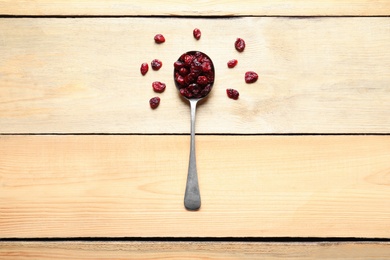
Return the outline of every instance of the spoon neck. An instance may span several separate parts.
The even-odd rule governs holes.
[[[191,136],[193,140],[195,133],[195,126],[196,114],[196,110],[197,104],[199,100],[200,99],[190,99],[189,102],[190,100],[191,117]]]

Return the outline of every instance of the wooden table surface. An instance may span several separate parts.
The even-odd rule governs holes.
[[[2,0],[0,7],[0,259],[236,259],[387,259],[390,255],[390,1],[292,1],[166,1],[110,1],[40,0],[20,1]],[[183,200],[188,165],[190,118],[189,105],[178,94],[172,78],[174,62],[184,51],[202,50],[214,60],[216,79],[211,95],[198,106],[196,128],[197,159],[202,206],[196,213],[185,210]],[[161,59],[164,66],[158,71],[149,71],[144,77],[139,73],[140,63]],[[253,84],[244,83],[244,73],[250,69],[259,73],[259,80]],[[152,81],[164,81],[168,86],[163,94],[154,93],[151,86]],[[239,54],[233,44],[237,36],[246,40],[247,48]],[[238,89],[241,97],[236,101],[226,98],[226,88]],[[162,102],[157,109],[151,110],[147,101],[154,96],[159,96]],[[152,37],[161,32],[166,38],[165,44],[155,44]],[[237,68],[228,69],[225,62],[234,58],[238,60]],[[194,27],[203,31],[199,42],[192,35]]]

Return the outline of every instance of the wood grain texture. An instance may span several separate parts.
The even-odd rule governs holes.
[[[197,136],[197,153],[200,188],[202,196],[202,209],[197,212],[185,211],[183,204],[183,198],[188,161],[189,136],[120,136],[116,135],[16,136],[0,136],[0,233],[2,238],[47,237],[365,237],[369,238],[390,237],[390,180],[390,136]]]
[[[390,258],[390,243],[326,243],[263,243],[251,242],[247,243],[227,242],[109,242],[0,242],[0,259],[9,259],[11,256],[13,260],[26,259],[110,259],[135,259],[139,260],[154,259],[202,259],[215,260],[219,259],[228,260],[236,259],[240,260],[265,258],[268,259],[340,259],[344,260],[349,259],[357,260],[374,259],[386,259]]]
[[[97,0],[93,1],[65,0],[0,0],[0,14],[7,15],[126,15],[137,16],[141,15],[184,16],[241,16],[246,15],[250,16],[263,15],[313,16],[370,16],[383,15],[385,16],[390,14],[390,5],[389,1],[383,0],[321,0],[323,1],[281,0],[276,1],[268,0],[246,0],[245,3],[238,1],[214,0],[216,1],[174,0],[161,2],[155,0],[135,1],[117,0],[111,1]]]
[[[173,62],[185,51],[196,49],[206,52],[213,59],[216,69],[216,82],[210,96],[198,110],[197,133],[390,133],[390,18],[262,18],[211,19],[158,18],[5,19],[0,20],[0,50],[2,57],[0,64],[0,133],[189,133],[189,106],[178,94],[173,83]],[[149,62],[156,57],[165,63],[160,71],[150,71],[144,78],[139,71],[141,62]],[[244,73],[251,69],[259,73],[260,80],[250,85],[244,83]],[[245,38],[248,48],[242,53],[238,53],[233,46],[236,37]],[[161,81],[167,84],[167,90],[161,94],[154,93],[151,86],[152,81]],[[241,92],[239,101],[229,100],[226,95],[226,88],[234,88]],[[160,96],[162,100],[159,108],[152,112],[147,101],[154,96]],[[156,33],[163,33],[168,41],[161,45],[154,44],[153,37]],[[192,30],[195,26],[201,28],[203,35],[199,42],[192,37]],[[235,69],[228,69],[225,62],[236,57],[240,62]]]

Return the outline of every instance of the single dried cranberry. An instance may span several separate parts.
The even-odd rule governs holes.
[[[209,85],[205,86],[201,92],[201,96],[206,96],[211,90],[211,86],[212,88],[211,84],[207,84]]]
[[[204,62],[203,62],[201,66],[202,66],[202,71],[205,72],[210,72],[212,70],[212,66],[210,62],[211,61],[206,61]]]
[[[198,74],[203,70],[202,65],[200,62],[195,59],[194,59],[190,66],[190,71],[193,73]]]
[[[238,61],[235,59],[233,59],[227,62],[228,69],[229,68],[233,68],[237,65]]]
[[[151,108],[154,109],[158,107],[160,103],[160,98],[158,97],[154,97],[150,99],[149,102]]]
[[[193,31],[193,35],[196,40],[199,40],[201,37],[201,31],[197,28],[196,27]]]
[[[195,83],[190,84],[187,88],[187,89],[193,96],[197,97],[199,94],[201,90],[199,85]]]
[[[174,68],[177,70],[178,70],[184,67],[186,65],[184,63],[180,61],[176,61],[174,64]]]
[[[241,38],[237,38],[235,42],[235,46],[236,50],[240,52],[244,51],[245,47],[245,41]]]
[[[184,88],[183,88],[179,90],[180,94],[188,98],[194,97],[193,96],[189,91],[188,89]]]
[[[185,53],[183,53],[178,60],[180,61],[184,61],[184,57],[189,54]]]
[[[232,99],[237,100],[239,97],[239,92],[237,90],[233,89],[226,89],[227,96]]]
[[[140,69],[141,74],[144,75],[148,72],[149,67],[147,63],[142,63]]]
[[[159,70],[162,66],[162,62],[160,60],[156,59],[154,59],[153,61],[152,59],[151,66],[153,70]]]
[[[208,72],[204,74],[207,78],[209,82],[214,82],[214,73],[212,72]]]
[[[202,63],[206,62],[210,62],[210,59],[206,56],[202,56],[198,58],[198,61]]]
[[[155,42],[159,44],[164,43],[165,41],[165,37],[161,34],[156,34],[154,38]]]
[[[187,54],[187,55],[184,56],[184,63],[187,65],[191,65],[191,64],[195,57],[192,55]]]
[[[205,76],[199,76],[197,79],[197,84],[202,85],[207,85],[209,82],[207,77]]]
[[[153,90],[156,92],[160,93],[164,92],[165,88],[166,88],[166,84],[158,81],[156,81],[152,83]]]
[[[184,80],[186,85],[190,85],[190,84],[195,82],[196,78],[196,74],[192,73],[188,74],[188,75],[184,77]]]
[[[179,71],[179,73],[181,76],[185,76],[189,74],[189,70],[188,69],[183,67],[183,69],[182,67]]]
[[[184,77],[183,77],[180,75],[178,75],[175,79],[178,84],[182,86],[186,85],[185,84],[185,82]]]
[[[252,71],[249,71],[245,73],[245,82],[248,83],[252,83],[256,82],[258,78],[258,74],[257,73]]]

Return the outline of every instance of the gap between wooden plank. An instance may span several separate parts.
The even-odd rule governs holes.
[[[114,19],[129,18],[145,18],[170,19],[174,18],[187,19],[230,19],[253,18],[282,18],[301,19],[340,18],[383,18],[390,17],[390,15],[369,15],[365,16],[355,15],[317,15],[308,16],[290,15],[256,15],[250,16],[246,15],[238,16],[220,16],[214,15],[206,16],[172,16],[150,15],[141,15],[137,16],[131,15],[6,15],[8,14],[2,15],[0,13],[0,19],[14,18],[49,19],[89,19],[94,18],[103,19],[107,18],[108,19],[116,18]]]
[[[65,238],[57,237],[50,237],[46,238],[0,238],[0,242],[73,242],[145,242],[217,242],[232,242],[255,243],[295,243],[293,242],[302,243],[372,243],[381,243],[390,242],[390,238],[368,238],[346,237],[69,237]]]
[[[390,133],[273,133],[246,134],[232,133],[196,133],[196,136],[389,136]],[[49,135],[58,136],[86,136],[95,135],[99,136],[99,135],[103,136],[107,135],[120,136],[184,136],[189,136],[191,133],[0,133],[0,136],[51,136]]]

